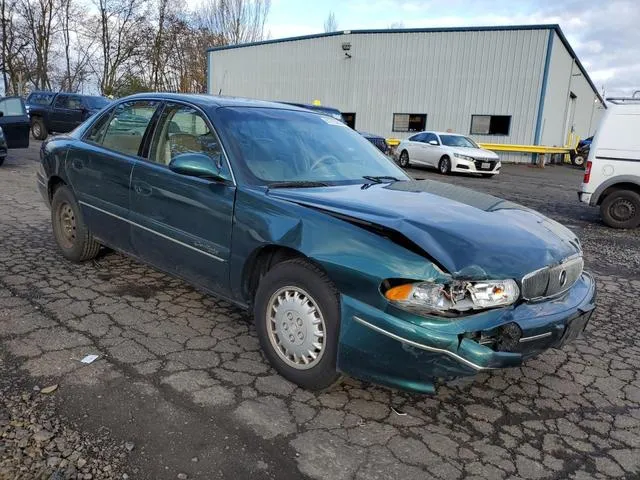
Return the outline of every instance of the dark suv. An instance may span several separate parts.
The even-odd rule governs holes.
[[[34,91],[26,98],[27,109],[31,117],[31,133],[35,139],[42,140],[46,138],[49,132],[65,133],[71,131],[95,113],[109,104],[111,100],[100,96],[90,96],[71,93],[60,93],[41,91]]]

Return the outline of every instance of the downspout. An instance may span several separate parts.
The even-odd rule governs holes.
[[[542,126],[545,100],[548,81],[551,58],[555,30],[550,29],[548,38],[545,62],[544,67],[542,84],[540,94],[534,138],[534,145],[539,145],[542,132]],[[537,154],[532,154],[532,163],[537,163]]]

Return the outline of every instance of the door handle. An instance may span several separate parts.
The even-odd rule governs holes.
[[[82,170],[84,167],[84,165],[82,161],[78,159],[74,159],[72,162],[72,167],[76,170]]]
[[[150,196],[152,192],[152,190],[151,186],[145,183],[136,183],[134,186],[134,190],[136,194],[143,196]]]

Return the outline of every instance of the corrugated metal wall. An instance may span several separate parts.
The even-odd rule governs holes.
[[[586,79],[563,44],[558,35],[554,32],[553,44],[541,128],[541,144],[553,146],[565,145],[567,140],[567,132],[573,125],[575,134],[580,138],[585,138],[593,134],[597,126],[602,110],[602,104],[596,102],[597,97]],[[570,107],[570,96],[572,92],[575,96],[575,107]],[[575,109],[571,116],[571,108]]]
[[[392,131],[393,113],[427,113],[426,129],[455,131],[469,135],[472,114],[512,115],[510,136],[474,136],[478,141],[523,144],[532,143],[541,88],[549,29],[532,30],[435,32],[407,32],[348,34],[251,46],[210,52],[209,92],[255,98],[310,103],[315,99],[346,112],[356,112],[356,129],[402,138],[411,134]],[[342,43],[351,43],[348,59],[342,49]]]

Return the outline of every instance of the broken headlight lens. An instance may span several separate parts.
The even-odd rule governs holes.
[[[518,300],[520,292],[517,284],[513,279],[505,280],[492,280],[472,282],[459,281],[446,284],[441,284],[429,282],[419,282],[402,284],[388,289],[384,294],[387,299],[401,308],[420,314],[440,314],[446,316],[474,310],[482,310],[510,305]]]

